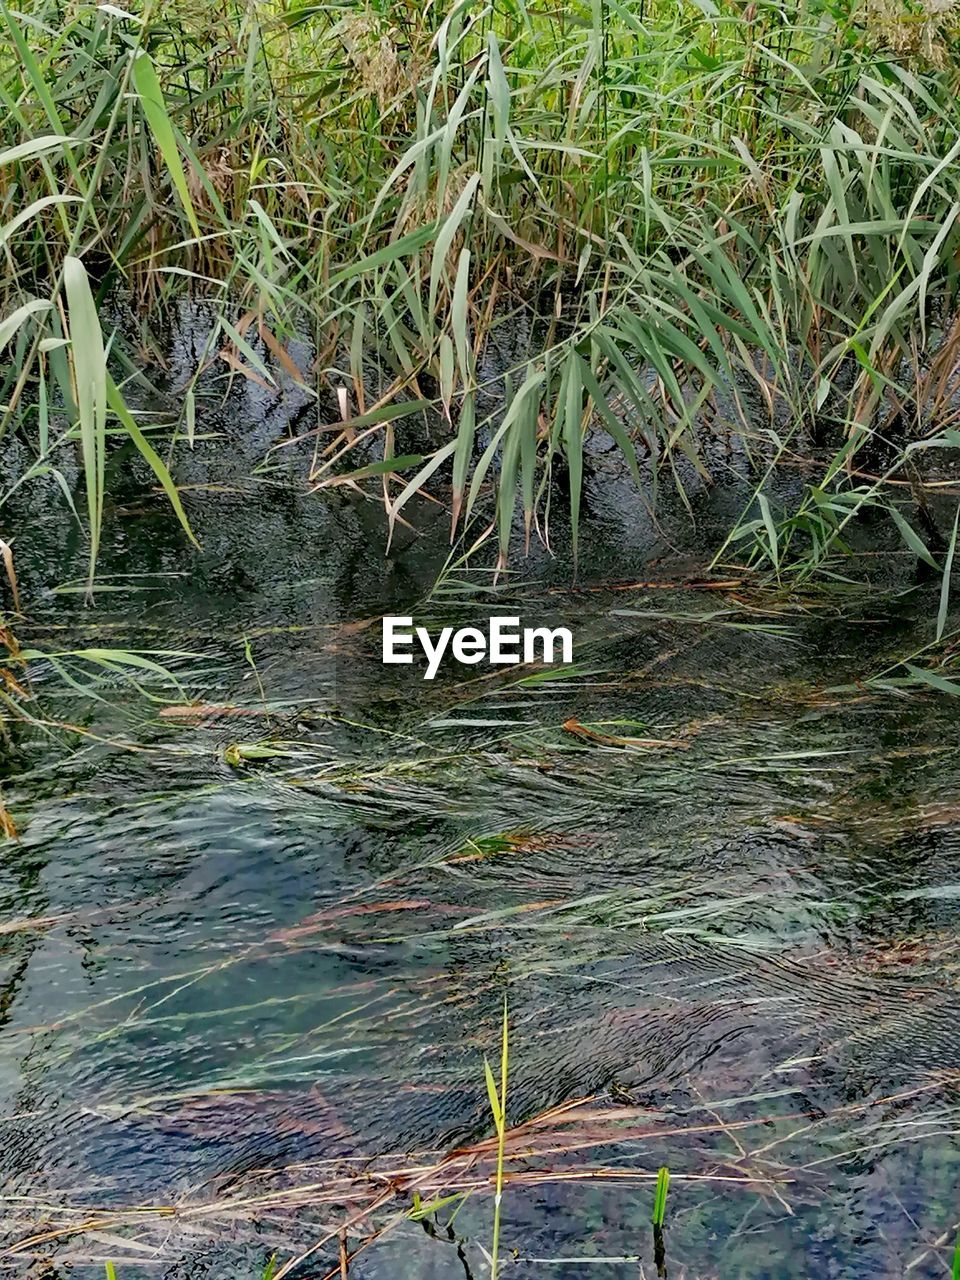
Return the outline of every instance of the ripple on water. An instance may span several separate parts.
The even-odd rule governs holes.
[[[611,622],[607,600],[581,605],[598,671],[561,687],[449,680],[426,692],[372,663],[368,632],[342,634],[334,671],[279,633],[269,643],[285,706],[263,720],[213,713],[194,724],[117,722],[111,732],[150,747],[149,754],[85,745],[75,758],[15,782],[25,819],[22,843],[4,846],[0,874],[6,1179],[24,1200],[8,1211],[11,1240],[72,1207],[176,1199],[188,1212],[173,1224],[141,1223],[141,1240],[162,1246],[175,1274],[254,1275],[272,1246],[305,1247],[348,1207],[364,1208],[412,1162],[429,1171],[448,1150],[491,1133],[481,1060],[496,1057],[504,994],[512,1018],[509,1117],[514,1125],[506,1243],[528,1259],[611,1258],[588,1273],[636,1278],[641,1254],[650,1275],[649,1174],[665,1162],[673,1169],[668,1247],[678,1275],[939,1276],[945,1249],[924,1253],[955,1221],[960,1053],[958,780],[950,717],[934,698],[903,705],[824,698],[822,685],[840,682],[803,636],[791,650],[744,632],[701,633],[686,622]],[[408,1222],[355,1260],[351,1276],[464,1276],[457,1244]],[[220,651],[211,706],[257,702],[241,653]],[[475,1195],[456,1220],[473,1273],[480,1275],[491,1201]],[[286,754],[257,767],[229,768],[224,747],[270,736]],[[433,1194],[489,1174],[489,1150],[433,1174]],[[323,716],[301,725],[292,703],[321,699]],[[98,1252],[81,1238],[62,1247],[79,1264]],[[409,1199],[409,1186],[378,1210],[380,1224]],[[230,1207],[271,1194],[269,1212]],[[629,739],[666,741],[665,748],[631,748]],[[546,1261],[527,1262],[527,1274],[553,1274]],[[139,1275],[134,1257],[123,1256],[123,1278]]]

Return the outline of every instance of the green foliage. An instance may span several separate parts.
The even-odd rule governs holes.
[[[507,1000],[504,996],[501,1038],[501,1055],[499,1088],[488,1059],[484,1058],[484,1069],[488,1098],[497,1136],[496,1184],[491,1262],[491,1280],[497,1280],[502,1199],[504,1179],[504,1156],[506,1129],[507,1088],[509,1065],[508,1041],[509,1037]]]
[[[62,436],[34,441],[40,467],[61,447],[78,449],[84,470],[92,575],[104,513],[104,462],[115,417],[153,470],[190,535],[174,481],[106,367],[114,344],[95,315],[114,284],[165,300],[201,281],[220,307],[219,337],[248,376],[275,381],[235,321],[241,306],[282,335],[305,333],[350,376],[358,411],[326,450],[317,443],[310,482],[366,484],[383,499],[391,531],[420,489],[450,487],[451,537],[472,546],[493,528],[501,569],[511,553],[519,494],[524,535],[548,537],[550,497],[563,477],[575,549],[592,434],[607,433],[640,490],[668,475],[686,501],[690,475],[711,479],[700,450],[704,423],[761,437],[773,467],[792,450],[800,427],[823,423],[844,442],[794,510],[777,513],[761,485],[727,540],[776,574],[815,572],[845,548],[843,529],[884,490],[856,479],[861,452],[883,431],[897,436],[897,455],[882,484],[907,463],[907,441],[931,435],[955,395],[960,129],[955,32],[948,14],[873,20],[861,7],[800,0],[741,8],[722,4],[575,6],[560,18],[526,9],[337,4],[148,6],[142,19],[86,2],[62,13],[41,0],[28,13],[0,2],[0,23],[9,37],[0,53],[0,241],[8,268],[0,302],[0,346],[12,360],[0,432],[25,423],[23,403],[64,402],[73,421]],[[497,328],[531,312],[542,319],[522,360],[493,387],[480,375],[482,354]],[[415,405],[435,410],[441,433],[431,453],[394,445]],[[181,437],[193,445],[196,408],[189,392]]]
[[[662,1229],[664,1224],[667,1196],[669,1187],[670,1175],[668,1167],[661,1167],[658,1172],[652,1220],[654,1227]]]
[[[277,1263],[274,1255],[269,1260],[264,1270],[262,1280],[272,1280],[277,1272]],[[106,1280],[117,1280],[117,1275],[113,1262],[107,1261],[105,1265],[106,1275]]]

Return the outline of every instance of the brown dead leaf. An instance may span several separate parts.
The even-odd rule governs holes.
[[[0,667],[0,677],[9,691],[22,698],[29,699],[31,695],[27,689],[20,683],[9,669],[5,667]]]
[[[274,392],[275,388],[242,362],[234,350],[226,346],[218,352],[218,357],[230,367],[269,392]]]
[[[0,830],[5,838],[17,840],[19,838],[18,831],[12,816],[9,811],[0,803]]]
[[[11,589],[15,612],[20,613],[20,604],[18,590],[18,584],[14,565],[12,549],[9,543],[0,538],[0,557],[2,557],[6,573]]]
[[[193,704],[174,704],[160,709],[157,714],[162,718],[168,719],[189,720],[222,716],[263,716],[273,714],[265,709],[234,706],[230,704],[214,704],[197,703]]]
[[[393,901],[353,905],[320,912],[306,918],[298,925],[282,929],[270,935],[268,940],[288,943],[309,936],[340,919],[361,915],[410,910],[425,909],[436,905],[425,899],[404,899]]]
[[[563,724],[563,730],[585,741],[601,745],[627,748],[631,747],[646,748],[677,748],[686,745],[682,739],[672,739],[668,740],[627,737],[603,734],[593,730],[582,724],[574,717],[570,717]]]
[[[49,916],[23,917],[0,923],[0,935],[6,935],[15,933],[45,930],[51,928],[60,923],[61,917]]]
[[[304,375],[272,331],[265,325],[261,319],[258,326],[260,337],[287,374],[296,382],[303,384]]]

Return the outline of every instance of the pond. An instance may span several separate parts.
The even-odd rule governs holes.
[[[576,1277],[935,1277],[948,1273],[957,1228],[960,1113],[960,749],[954,700],[931,691],[901,694],[863,682],[929,639],[931,601],[924,589],[870,583],[787,597],[705,571],[703,525],[732,492],[707,497],[684,547],[653,535],[635,510],[595,503],[574,585],[567,558],[532,560],[490,594],[455,572],[430,593],[447,551],[437,517],[385,554],[377,509],[334,495],[299,495],[269,470],[255,476],[239,449],[231,465],[196,470],[183,494],[204,551],[191,553],[175,521],[116,457],[95,608],[82,605],[83,543],[55,505],[22,509],[17,561],[28,618],[20,640],[47,653],[95,649],[152,651],[180,684],[74,657],[32,667],[41,723],[17,728],[3,790],[20,835],[0,844],[4,1265],[10,1275],[145,1277],[261,1278],[272,1257],[299,1279],[489,1276],[496,1147],[483,1058],[499,1073],[505,1003],[509,1052],[500,1260],[502,1275]],[[391,611],[462,625],[493,612],[573,627],[574,663],[564,668],[446,667],[428,684],[420,668],[380,664],[380,616]],[[650,1224],[658,1168],[671,1169],[661,1258]]]

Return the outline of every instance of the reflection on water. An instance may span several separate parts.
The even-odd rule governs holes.
[[[420,598],[443,549],[411,546],[385,561],[372,554],[364,510],[263,491],[224,521],[225,496],[190,498],[206,553],[195,563],[153,509],[115,513],[102,572],[119,589],[85,612],[73,594],[38,595],[71,551],[61,525],[38,528],[20,570],[36,601],[28,639],[45,649],[95,644],[189,651],[171,659],[193,711],[116,683],[102,703],[36,673],[48,709],[89,736],[24,731],[4,789],[23,838],[0,845],[0,1082],[4,1095],[5,1262],[11,1274],[100,1276],[109,1257],[122,1277],[259,1277],[272,1251],[286,1259],[329,1237],[295,1275],[339,1274],[337,1230],[349,1220],[350,1277],[477,1277],[488,1274],[492,1157],[482,1057],[497,1058],[503,997],[510,1008],[509,1178],[504,1206],[505,1275],[630,1277],[656,1275],[649,1222],[657,1167],[670,1165],[666,1260],[671,1277],[943,1276],[955,1236],[960,1065],[958,745],[951,699],[826,690],[855,681],[902,647],[928,603],[849,596],[845,624],[813,602],[785,612],[734,590],[593,589],[642,565],[644,550],[604,552],[603,523],[578,591],[561,591],[568,566],[540,566],[540,584],[506,594],[496,611],[575,622],[576,667],[563,678],[463,667],[425,686],[417,669],[381,667],[377,615]],[[414,1200],[472,1190],[448,1232],[449,1204],[425,1227],[404,1217]],[[477,612],[471,599],[443,607],[461,623]]]

